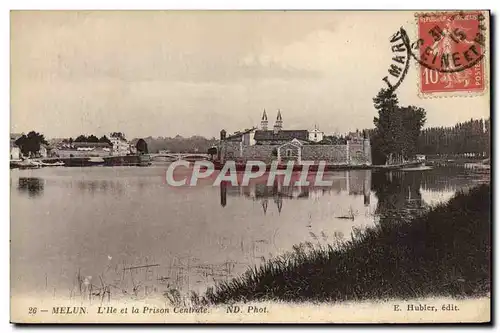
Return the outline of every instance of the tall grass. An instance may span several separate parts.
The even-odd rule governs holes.
[[[216,285],[199,298],[199,302],[206,304],[275,300],[300,302],[305,301],[337,301],[379,299],[406,299],[429,296],[443,296],[462,297],[487,295],[490,290],[490,256],[491,252],[490,229],[490,185],[481,185],[466,192],[458,192],[449,202],[437,206],[414,220],[387,216],[375,227],[354,234],[350,240],[339,244],[322,247],[307,245],[296,246],[293,252],[267,262],[246,272],[243,276]]]

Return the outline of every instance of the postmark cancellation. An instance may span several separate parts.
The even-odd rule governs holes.
[[[488,57],[488,33],[489,13],[479,11],[461,12],[436,12],[416,13],[418,40],[412,44],[412,55],[418,63],[418,88],[420,97],[437,97],[468,96],[482,94],[487,91],[488,79],[488,71],[486,58]]]

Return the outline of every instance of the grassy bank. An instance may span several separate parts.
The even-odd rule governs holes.
[[[491,251],[490,228],[490,185],[480,185],[467,193],[459,192],[448,202],[434,208],[425,214],[411,221],[402,221],[396,218],[385,219],[377,227],[368,229],[342,244],[320,248],[303,246],[297,247],[293,253],[267,262],[261,266],[248,271],[244,275],[209,289],[201,299],[201,303],[214,304],[247,301],[279,300],[284,301],[339,301],[398,298],[405,299],[433,296],[447,296],[458,297],[487,295],[490,290],[490,255]]]

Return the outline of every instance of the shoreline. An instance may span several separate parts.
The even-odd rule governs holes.
[[[431,296],[442,297],[481,297],[490,293],[490,263],[491,245],[490,186],[483,184],[466,191],[459,191],[447,202],[434,207],[425,213],[409,220],[393,217],[382,219],[377,226],[354,234],[350,240],[325,247],[304,243],[294,247],[294,251],[248,270],[239,277],[215,285],[198,298],[199,304],[226,304],[236,302],[271,301],[319,302],[356,301],[398,298],[406,299]]]
[[[42,158],[30,159],[18,161],[10,161],[10,169],[17,168],[21,169],[26,168],[51,167],[55,166],[70,167],[81,167],[104,166],[147,166],[151,165],[151,159],[149,155],[121,155],[117,156],[81,157],[68,157],[60,158],[62,157]],[[36,165],[41,161],[43,165]],[[64,163],[64,165],[59,165],[55,163]],[[32,165],[28,164],[32,162]],[[26,161],[28,161],[26,165]]]

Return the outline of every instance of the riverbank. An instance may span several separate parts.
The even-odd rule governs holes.
[[[306,170],[313,172],[320,171],[338,171],[361,170],[399,170],[409,168],[415,168],[424,166],[424,162],[420,161],[413,161],[399,164],[387,165],[357,164],[332,164],[326,163],[322,165],[318,162],[306,166],[305,164],[294,162],[292,169],[295,172],[299,172]],[[226,163],[235,163],[231,164],[237,171],[247,171],[248,169],[253,172],[258,172],[258,165],[248,165],[245,163],[236,163],[229,161],[225,163],[222,163],[218,161],[214,161],[214,170],[222,170],[227,167]],[[287,162],[276,164],[276,169],[281,170],[289,169]],[[271,171],[273,168],[273,164],[265,164],[266,171]]]
[[[480,185],[467,192],[459,192],[447,203],[436,206],[426,213],[410,221],[403,221],[394,217],[388,217],[381,220],[378,226],[356,234],[351,240],[326,247],[296,246],[293,253],[268,261],[261,266],[250,270],[240,277],[221,283],[210,289],[198,300],[204,304],[219,304],[252,301],[290,301],[294,302],[357,301],[380,299],[411,299],[429,297],[475,297],[486,296],[490,293],[491,225],[490,209],[491,198],[490,185]]]
[[[122,155],[120,156],[87,157],[60,157],[46,158],[32,159],[13,161],[10,162],[10,168],[27,168],[50,167],[56,166],[75,167],[106,166],[146,166],[151,165],[151,159],[149,155]]]

